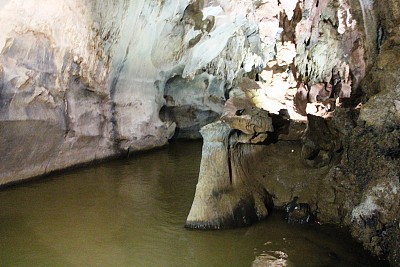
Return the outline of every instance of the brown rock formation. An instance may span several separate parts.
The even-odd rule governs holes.
[[[271,206],[269,196],[257,180],[252,177],[249,172],[253,161],[257,160],[257,154],[249,143],[257,143],[262,142],[267,138],[268,132],[273,132],[272,120],[266,111],[256,108],[247,98],[231,98],[226,102],[224,114],[221,121],[210,124],[201,129],[204,144],[198,184],[196,188],[196,194],[185,227],[205,229],[216,229],[249,225],[265,218],[268,214],[268,206]]]

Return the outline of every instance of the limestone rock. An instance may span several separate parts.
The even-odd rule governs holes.
[[[264,255],[257,256],[253,263],[252,262],[252,267],[261,267],[265,266],[278,267],[283,267],[288,266],[288,255],[281,251],[270,251]]]
[[[236,129],[243,133],[247,135],[254,135],[269,132],[273,132],[272,120],[267,111],[258,108],[253,105],[248,101],[236,98],[232,98],[227,101],[224,112],[221,118],[230,125],[232,129]]]
[[[230,144],[231,135],[234,131],[228,124],[221,122],[216,122],[203,127],[201,130],[204,140],[201,164],[199,178],[193,203],[186,222],[186,227],[190,228],[205,229],[217,229],[249,225],[266,217],[268,213],[267,207],[268,197],[253,178],[246,175],[246,170],[250,167],[245,163],[249,164],[248,158],[251,157],[251,150],[241,146],[234,146]]]
[[[162,121],[174,121],[177,125],[176,137],[181,138],[197,138],[201,137],[199,132],[200,128],[218,119],[222,113],[225,101],[225,95],[224,82],[211,75],[204,73],[196,76],[193,80],[185,79],[179,76],[174,77],[168,80],[165,86],[164,98],[166,99],[166,104],[160,114]]]
[[[198,136],[198,129],[220,116],[227,92],[241,75],[263,64],[262,43],[257,33],[257,23],[254,15],[249,15],[254,8],[251,0],[239,0],[233,8],[229,1],[165,1],[157,2],[144,0],[136,1],[119,0],[115,2],[62,0],[56,3],[40,0],[17,1],[11,0],[0,2],[0,125],[3,134],[0,138],[16,145],[7,151],[0,148],[1,155],[8,154],[0,173],[0,184],[27,178],[74,165],[124,153],[165,145],[174,133],[175,127],[187,136]],[[38,156],[43,161],[30,161],[25,154],[19,153],[24,143],[30,143],[28,135],[14,136],[6,133],[6,127],[26,121],[33,132],[42,132],[41,125],[54,125],[60,133],[48,138],[57,140],[60,148],[53,153],[45,152],[50,158]],[[26,163],[23,171],[13,163],[18,161]],[[177,101],[178,106],[171,105],[170,96]],[[174,118],[166,118],[166,113],[172,114]],[[191,99],[184,95],[198,96]],[[27,133],[24,127],[20,133]],[[183,89],[187,94],[178,91]],[[36,141],[45,142],[40,138]]]
[[[297,116],[291,102],[296,90],[297,73],[304,73],[305,60],[296,59],[297,71],[293,60],[303,53],[302,39],[314,32],[307,26],[306,33],[297,34],[295,30],[313,19],[314,27],[319,14],[335,22],[335,6],[322,3],[318,9],[311,9],[315,1],[309,0],[302,4],[298,1],[262,1],[254,4],[251,0],[236,1],[234,6],[228,0],[208,1],[164,1],[155,3],[147,0],[133,1],[118,0],[112,3],[97,1],[60,1],[55,5],[42,0],[23,1],[11,0],[0,4],[0,74],[1,90],[0,121],[45,121],[58,126],[64,132],[63,153],[58,153],[56,162],[63,162],[62,167],[110,156],[164,145],[172,135],[176,125],[178,136],[199,137],[198,129],[221,116],[223,104],[230,91],[237,86],[245,73],[257,74],[263,71],[271,73],[258,82],[258,88],[252,93],[256,107],[278,114],[280,110],[287,109],[291,118]],[[325,51],[330,64],[338,63],[336,72],[342,80],[348,77],[349,70],[354,74],[356,69],[351,67],[357,63],[362,76],[362,62],[345,63],[338,50],[326,50],[334,38],[335,44],[339,42],[332,26],[323,22],[324,32],[329,33],[319,45],[315,36],[304,54],[314,58],[314,53]],[[79,161],[66,158],[67,154],[79,158],[82,149],[68,144],[94,137],[100,140],[104,152],[95,157],[97,148],[84,148],[93,151]],[[349,19],[345,29],[346,42],[359,38]],[[362,58],[362,51],[350,45],[345,51],[359,51],[353,58]],[[323,62],[319,60],[311,70],[320,70]],[[61,167],[50,162],[47,172]],[[340,7],[347,12],[350,8],[343,1]],[[252,122],[253,126],[264,128],[270,126]],[[331,65],[324,67],[323,73],[329,73]],[[260,142],[265,138],[259,135],[254,142]],[[8,152],[16,156],[17,152]]]

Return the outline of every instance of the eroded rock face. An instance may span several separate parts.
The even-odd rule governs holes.
[[[204,141],[199,178],[193,203],[186,222],[186,228],[217,229],[242,226],[246,226],[263,219],[268,215],[268,207],[272,205],[270,197],[257,179],[251,176],[250,171],[252,162],[257,159],[257,152],[249,143],[258,143],[265,140],[269,132],[273,132],[272,119],[268,116],[268,112],[257,108],[245,98],[231,98],[226,104],[223,120],[208,125],[202,128],[201,132]]]
[[[0,2],[0,122],[2,130],[1,142],[15,145],[1,146],[1,160],[0,184],[20,180],[77,164],[129,152],[163,146],[175,133],[176,126],[184,137],[198,137],[198,129],[218,117],[221,113],[227,92],[243,72],[251,70],[263,63],[255,17],[247,12],[253,8],[251,0],[240,1],[232,8],[230,1],[133,1],[120,0],[111,3],[99,1],[61,1],[51,4],[47,1],[37,0],[22,1],[12,0]],[[31,140],[28,132],[40,133],[42,125],[51,125],[48,139],[55,145],[47,146],[42,138]],[[23,152],[25,148],[38,156],[33,161]],[[12,134],[16,129],[8,129],[11,125],[19,125],[21,135]],[[185,91],[195,97],[187,98],[179,89]],[[167,109],[172,116],[164,116]]]
[[[277,113],[282,109],[287,109],[291,116],[295,116],[292,100],[298,86],[297,79],[307,76],[303,70],[314,51],[318,51],[319,42],[312,33],[317,27],[331,33],[320,46],[328,47],[331,34],[338,44],[334,54],[328,53],[331,60],[341,66],[336,73],[341,81],[350,82],[349,75],[357,76],[351,63],[343,63],[344,52],[340,54],[342,44],[357,37],[357,27],[349,22],[338,31],[329,21],[335,19],[337,8],[348,8],[347,3],[317,5],[317,1],[256,1],[246,0],[236,1],[234,6],[230,1],[167,1],[157,2],[120,0],[112,3],[97,1],[60,1],[55,8],[43,0],[16,1],[2,2],[1,9],[0,61],[1,100],[0,121],[45,121],[57,125],[64,134],[63,148],[56,155],[64,165],[48,164],[48,171],[117,154],[164,145],[175,132],[184,137],[199,137],[198,129],[221,115],[223,105],[231,90],[239,84],[243,74],[256,75],[258,80],[256,88],[252,88],[253,100],[257,107]],[[97,137],[98,145],[81,155],[76,142]],[[312,65],[313,72],[330,73],[333,67],[325,65],[322,59]],[[307,75],[314,78],[306,80],[308,86],[315,82],[329,82],[328,78],[317,75]],[[314,38],[311,43],[299,53],[300,42],[311,34]],[[4,182],[23,178],[14,172],[15,177],[4,177]],[[352,36],[343,41],[336,41],[341,34]],[[318,16],[326,13],[326,21],[320,21]],[[352,45],[347,45],[346,50],[356,51]],[[5,162],[5,166],[12,172],[11,163]],[[66,154],[73,155],[74,160],[66,158]],[[17,150],[7,152],[17,155]],[[304,33],[301,26],[307,24]],[[314,21],[311,27],[307,21]]]
[[[173,77],[166,82],[164,96],[166,100],[166,104],[160,112],[160,116],[163,121],[174,121],[177,125],[175,137],[180,138],[200,138],[200,128],[218,119],[222,113],[223,108],[225,101],[225,83],[221,80],[206,73],[198,75],[192,80],[188,79],[184,79],[180,76]]]
[[[360,103],[355,109],[350,108],[348,111],[335,114],[333,119],[335,123],[328,128],[338,132],[344,149],[340,164],[336,165],[327,178],[337,182],[337,203],[339,215],[345,223],[351,226],[353,236],[362,242],[365,248],[371,250],[374,254],[390,258],[392,266],[398,266],[400,262],[398,249],[399,245],[398,225],[400,210],[399,176],[400,172],[399,147],[400,134],[399,129],[399,111],[396,104],[400,98],[399,92],[400,84],[398,67],[395,67],[397,63],[399,46],[397,40],[400,33],[400,3],[396,1],[389,1],[385,3],[375,2],[374,12],[370,13],[373,19],[364,23],[371,24],[381,21],[375,25],[375,31],[376,40],[370,44],[370,50],[376,52],[368,60],[377,60],[371,66],[368,74],[362,83]],[[372,6],[365,5],[362,13]],[[389,14],[391,19],[386,19]]]
[[[239,154],[238,147],[233,150],[232,145],[229,140],[234,130],[227,123],[217,122],[203,127],[201,131],[204,140],[202,160],[200,169],[199,180],[196,189],[196,194],[189,214],[186,223],[186,227],[198,229],[218,229],[251,225],[253,223],[266,217],[268,213],[267,206],[267,195],[253,180],[246,176],[245,170],[250,166],[242,166],[247,155]],[[243,154],[243,149],[239,149]]]
[[[251,73],[236,83],[226,75],[229,84],[234,86],[230,92],[221,119],[237,132],[235,139],[229,137],[228,144],[222,145],[230,147],[236,142],[251,144],[264,142],[272,130],[272,120],[267,111],[276,115],[300,121],[305,120],[307,113],[325,115],[334,110],[336,103],[334,99],[340,97],[350,97],[352,84],[357,87],[365,72],[362,41],[363,36],[351,14],[352,10],[349,3],[345,1],[259,1],[251,8],[256,16],[252,17],[259,28],[258,36],[247,36],[252,51],[259,51],[253,55],[259,55],[259,65],[255,64],[256,75],[252,78]],[[330,131],[326,128],[320,135],[318,140],[310,141],[308,146],[304,146],[303,153],[305,160],[310,159],[310,167],[323,167],[329,165],[332,159],[331,150],[340,150],[340,147],[329,140],[323,144],[318,141],[331,138],[324,136]],[[211,195],[210,187],[203,184],[211,184],[214,179],[221,179],[212,169],[208,175],[205,168],[201,174],[197,191],[199,195],[206,194]],[[199,206],[197,194],[188,221],[196,221],[207,220],[207,216],[192,218]],[[276,197],[277,202],[283,205],[294,197],[293,192],[288,195]],[[287,132],[287,139],[298,140],[301,136]],[[213,161],[209,156],[208,151],[203,151],[203,161]],[[226,65],[237,62],[237,57],[228,57]],[[228,53],[235,55],[230,44],[222,54]],[[276,141],[283,137],[282,132],[274,133]],[[243,72],[251,72],[249,65],[243,64]],[[294,130],[296,124],[289,123],[286,129]],[[244,178],[251,183],[258,183],[256,178]],[[316,111],[308,108],[308,103],[314,103]],[[219,217],[222,221],[230,212],[226,212]],[[229,205],[236,206],[239,200],[235,199]],[[239,150],[237,154],[252,154]],[[216,205],[209,203],[210,211]],[[219,212],[225,208],[214,208]],[[326,100],[330,103],[318,103]],[[320,163],[315,164],[317,157]],[[285,127],[277,127],[281,130]],[[228,162],[232,163],[232,157]],[[219,214],[214,215],[217,219]]]
[[[398,242],[399,202],[399,164],[398,156],[399,94],[399,75],[397,67],[399,26],[399,2],[375,3],[371,1],[306,1],[296,4],[271,1],[257,3],[256,13],[259,18],[268,11],[276,16],[259,19],[261,40],[267,40],[276,51],[269,54],[274,56],[267,60],[263,70],[259,72],[255,82],[243,80],[239,86],[247,97],[258,107],[283,116],[283,109],[290,118],[303,119],[292,112],[308,117],[307,128],[302,138],[301,149],[287,150],[298,153],[291,162],[292,173],[269,173],[266,163],[261,164],[254,160],[249,171],[251,179],[263,187],[276,206],[283,206],[295,197],[309,204],[310,209],[323,222],[345,223],[351,226],[353,235],[375,254],[389,258],[395,267],[399,264]],[[225,114],[241,115],[243,111],[230,98],[227,102]],[[249,148],[261,158],[265,158],[274,146],[270,145],[264,149]],[[251,120],[251,115],[247,120],[235,121],[235,128],[246,134],[247,128],[241,126]],[[297,180],[293,178],[296,168],[292,168],[297,160],[299,173]],[[264,52],[269,50],[266,44]],[[232,90],[231,97],[236,95]]]

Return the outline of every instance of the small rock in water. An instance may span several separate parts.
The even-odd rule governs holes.
[[[290,202],[285,206],[286,218],[287,222],[293,224],[303,224],[310,223],[314,222],[314,217],[312,213],[311,212],[309,205],[306,203],[298,203],[298,197],[294,197],[292,201]]]
[[[259,267],[263,266],[276,267],[282,267],[287,266],[287,258],[288,256],[284,253],[280,251],[270,251],[266,254],[265,254],[257,256],[252,265],[252,267]]]

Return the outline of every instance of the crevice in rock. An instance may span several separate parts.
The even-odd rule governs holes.
[[[111,120],[110,120],[112,127],[112,138],[114,142],[114,147],[117,151],[118,150],[122,147],[120,145],[121,139],[118,128],[118,123],[116,114],[117,112],[117,104],[115,101],[115,97],[117,90],[118,81],[127,60],[127,59],[129,52],[129,45],[126,49],[124,58],[123,59],[117,66],[115,73],[115,75],[112,80],[111,82],[110,89],[111,109]]]

